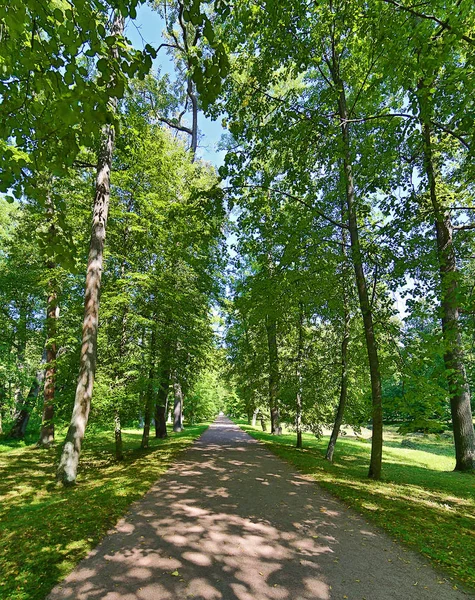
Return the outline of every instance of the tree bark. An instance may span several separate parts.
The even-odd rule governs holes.
[[[170,368],[167,363],[162,374],[160,385],[157,395],[155,410],[155,423],[156,433],[155,437],[162,439],[167,438],[166,416],[167,400],[169,392],[170,382]],[[168,358],[165,358],[166,362],[168,362]]]
[[[335,448],[343,420],[347,400],[348,382],[348,349],[350,337],[350,314],[348,306],[348,295],[346,278],[347,264],[347,257],[346,246],[347,242],[345,229],[342,229],[341,236],[342,277],[343,297],[343,328],[341,346],[341,366],[340,389],[340,395],[335,419],[325,457],[328,461],[332,462]],[[344,221],[344,207],[342,202],[341,212],[342,214],[342,221]]]
[[[157,405],[155,408],[155,421],[156,433],[155,437],[159,439],[164,439],[168,437],[166,423],[166,404],[164,405]]]
[[[120,415],[119,410],[115,410],[114,420],[115,448],[115,452],[116,460],[120,461],[124,459],[123,450],[123,444],[122,439],[121,426]]]
[[[92,227],[85,290],[85,304],[79,374],[74,406],[71,420],[57,473],[57,479],[65,485],[75,485],[80,454],[90,410],[97,360],[97,338],[99,311],[99,299],[101,283],[104,245],[110,197],[110,177],[115,137],[115,130],[113,125],[108,124],[103,128],[101,145],[97,169]],[[116,10],[112,30],[113,35],[122,35],[124,28],[124,18]],[[112,98],[111,102],[114,109],[117,105],[117,99]],[[117,58],[117,48],[111,51]]]
[[[173,432],[181,432],[183,429],[183,421],[182,417],[183,413],[183,393],[181,385],[175,374],[174,377],[173,387],[174,393],[174,400],[173,423]]]
[[[350,134],[349,129],[346,96],[344,84],[340,76],[337,58],[333,47],[332,78],[338,93],[338,108],[341,126],[341,137],[343,153],[343,173],[348,221],[348,226],[350,234],[351,254],[357,286],[360,309],[362,314],[370,373],[372,398],[372,440],[370,464],[368,477],[374,479],[380,479],[382,463],[383,430],[382,413],[382,390],[378,351],[373,322],[373,314],[369,298],[366,279],[363,267],[363,259],[360,245],[353,172],[351,156]]]
[[[271,433],[279,436],[282,432],[280,425],[280,416],[278,395],[279,393],[279,374],[278,359],[277,336],[277,328],[275,318],[268,315],[266,317],[266,327],[268,347],[269,367],[269,378],[268,382],[269,392],[269,404],[271,420]]]
[[[340,391],[340,395],[334,424],[327,449],[325,458],[332,463],[336,443],[338,438],[343,420],[344,413],[346,405],[348,386],[348,348],[350,336],[349,328],[350,320],[350,315],[345,302],[344,315],[344,325],[341,346],[341,368]]]
[[[192,107],[192,117],[191,138],[191,142],[190,149],[192,153],[192,163],[195,160],[198,142],[198,103],[197,98],[191,78],[189,77],[187,87],[187,93],[190,99]]]
[[[466,373],[459,319],[458,282],[456,259],[453,241],[453,228],[450,213],[444,209],[437,194],[436,175],[433,157],[431,122],[429,103],[426,98],[426,90],[423,82],[419,82],[419,107],[423,141],[424,166],[428,182],[431,202],[434,213],[441,294],[440,300],[441,308],[441,323],[445,349],[444,354],[444,361],[447,372],[456,459],[455,471],[473,471],[475,467],[475,436],[471,406],[470,391]]]

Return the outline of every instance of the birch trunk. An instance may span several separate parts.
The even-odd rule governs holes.
[[[122,440],[121,427],[120,414],[118,410],[115,410],[114,420],[115,448],[115,452],[116,460],[120,461],[124,459],[123,452],[123,445]]]

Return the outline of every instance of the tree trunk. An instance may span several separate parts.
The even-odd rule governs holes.
[[[296,366],[297,392],[296,395],[296,432],[297,436],[296,443],[296,448],[302,448],[302,395],[303,389],[302,366],[304,344],[303,335],[303,322],[304,316],[302,303],[299,303],[299,317],[298,344]]]
[[[167,432],[166,421],[166,405],[157,405],[155,411],[155,416],[156,438],[160,439],[164,439],[168,436]]]
[[[156,336],[155,328],[153,328],[151,333],[150,350],[150,361],[148,382],[146,396],[144,419],[143,436],[142,434],[141,448],[145,449],[149,447],[150,426],[151,425],[152,409],[154,405],[154,389],[155,367]]]
[[[85,289],[85,304],[79,374],[74,406],[71,420],[57,473],[57,479],[65,485],[73,485],[76,481],[78,463],[90,410],[96,368],[97,352],[97,336],[99,312],[99,298],[101,282],[105,236],[110,196],[110,177],[115,136],[114,126],[109,124],[103,127],[96,179],[93,219]],[[113,35],[122,35],[124,28],[124,19],[116,10],[112,30]],[[111,99],[113,107],[117,107],[117,99]],[[117,49],[112,49],[113,55],[117,58]]]
[[[178,380],[175,374],[173,383],[174,397],[173,426],[173,432],[181,432],[183,429],[183,423],[182,419],[183,409],[183,393],[180,382]]]
[[[268,383],[269,389],[269,404],[271,419],[271,433],[279,436],[282,432],[280,425],[280,415],[278,402],[279,384],[278,350],[277,347],[276,322],[275,318],[268,315],[266,317],[266,327],[268,347],[269,365],[269,379]]]
[[[362,314],[370,373],[372,397],[372,440],[370,466],[368,476],[374,479],[380,479],[382,463],[383,430],[382,413],[382,391],[378,352],[373,323],[373,313],[369,299],[366,280],[363,267],[363,261],[359,238],[356,202],[351,156],[350,137],[345,89],[344,84],[339,75],[337,58],[334,52],[332,70],[333,81],[338,92],[338,107],[341,126],[341,136],[343,151],[343,174],[345,186],[346,205],[348,214],[348,226],[350,234],[351,254],[357,286],[360,309]]]
[[[120,414],[118,410],[115,411],[114,419],[115,447],[115,452],[116,460],[121,461],[124,457],[123,452],[123,448],[121,428]]]
[[[40,387],[44,374],[42,369],[36,373],[36,376],[25,400],[21,405],[17,407],[17,412],[14,423],[8,434],[8,438],[15,439],[24,439],[31,412],[38,397]]]
[[[27,336],[27,310],[25,302],[20,302],[18,308],[19,317],[16,324],[16,332],[15,332],[17,352],[16,364],[18,372],[23,375],[25,370],[25,359]],[[13,417],[15,421],[18,418],[24,406],[25,401],[23,394],[23,378],[21,375],[14,393],[14,408]]]
[[[46,326],[46,342],[45,346],[46,354],[46,362],[44,391],[43,410],[40,437],[37,443],[37,447],[42,448],[49,448],[54,442],[54,404],[56,372],[57,345],[56,341],[57,321],[59,315],[59,311],[56,288],[54,278],[50,278],[49,285],[50,290],[47,301]],[[55,268],[54,262],[47,265],[51,269]]]
[[[445,211],[438,198],[436,184],[436,175],[433,158],[431,120],[424,82],[419,82],[419,106],[423,140],[424,165],[429,187],[431,203],[434,212],[441,293],[441,323],[445,349],[444,354],[444,361],[447,372],[456,459],[455,471],[473,471],[475,467],[475,436],[471,406],[470,391],[465,368],[459,318],[458,291],[458,278],[455,252],[453,244],[453,227],[449,211]]]
[[[198,102],[197,98],[191,78],[188,78],[187,93],[190,99],[192,107],[192,117],[191,138],[191,142],[190,149],[192,153],[192,162],[194,162],[196,154],[198,141]]]
[[[261,427],[263,432],[266,432],[267,430],[266,422],[264,417],[265,416],[261,415]]]
[[[168,398],[170,383],[170,368],[166,366],[161,378],[160,387],[157,396],[155,411],[155,423],[156,433],[155,437],[158,438],[163,439],[167,437],[166,417],[167,397]]]
[[[350,313],[348,307],[348,296],[346,276],[347,266],[347,254],[346,250],[347,238],[345,230],[342,228],[341,238],[342,276],[343,300],[343,327],[341,347],[341,364],[340,395],[337,410],[333,427],[325,457],[328,461],[332,462],[335,448],[343,420],[347,397],[348,385],[348,350],[350,335]],[[344,221],[344,207],[342,202],[341,212],[342,216],[342,221]]]
[[[344,315],[344,326],[341,347],[341,370],[340,393],[339,401],[334,424],[327,449],[325,458],[332,463],[336,443],[338,438],[343,419],[347,399],[348,381],[348,348],[350,336],[349,328],[350,322],[350,317],[345,300]]]

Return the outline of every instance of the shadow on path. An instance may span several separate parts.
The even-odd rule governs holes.
[[[335,599],[362,600],[460,600],[468,597],[440,577],[422,558],[402,548],[272,454],[223,416],[218,419],[151,490],[142,501],[134,504],[130,512],[111,534],[48,596],[48,600],[164,600],[193,598],[199,600],[331,600]]]

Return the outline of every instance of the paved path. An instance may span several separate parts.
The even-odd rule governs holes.
[[[395,544],[390,539],[272,454],[227,419],[220,417],[151,490],[142,501],[134,504],[129,514],[50,596],[48,600],[187,600],[335,600],[467,600],[468,596],[454,589],[418,556]]]

